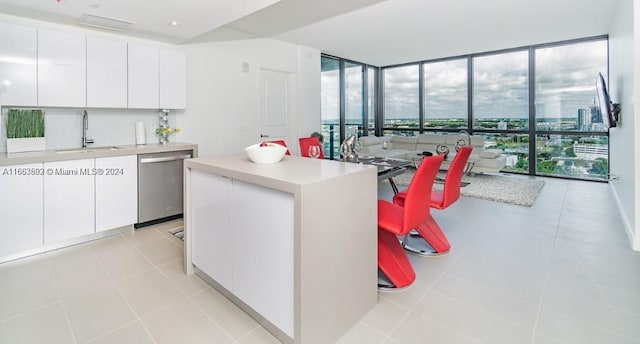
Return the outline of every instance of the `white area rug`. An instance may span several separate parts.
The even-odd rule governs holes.
[[[541,180],[529,179],[523,176],[511,175],[478,174],[470,176],[464,176],[462,181],[470,184],[461,189],[462,196],[477,198],[492,201],[531,207],[545,183]],[[394,178],[397,185],[402,189],[408,184],[413,175],[414,169]],[[434,189],[442,189],[442,184],[435,183]],[[440,177],[445,177],[441,173]]]

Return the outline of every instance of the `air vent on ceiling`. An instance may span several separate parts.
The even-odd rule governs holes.
[[[121,19],[112,18],[96,15],[84,13],[78,20],[79,24],[97,28],[105,29],[115,31],[123,31],[130,26],[136,24],[133,22]]]

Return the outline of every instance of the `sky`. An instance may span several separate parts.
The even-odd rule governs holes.
[[[595,82],[598,72],[602,72],[607,81],[607,40],[602,40],[535,49],[536,117],[575,117],[579,108],[587,108],[595,103]],[[474,71],[474,117],[479,118],[528,118],[528,54],[526,50],[499,54],[478,56],[473,59]],[[459,59],[425,64],[425,114],[427,118],[441,118],[445,117],[464,118],[467,114],[467,59]],[[418,64],[385,69],[384,77],[385,91],[385,119],[418,117]],[[331,72],[323,72],[322,81],[322,119],[338,119],[337,69]],[[348,116],[358,118],[361,108],[360,67],[347,70],[346,91]]]

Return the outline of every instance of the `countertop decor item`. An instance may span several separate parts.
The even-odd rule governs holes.
[[[359,162],[358,156],[359,152],[360,144],[356,136],[357,135],[351,135],[343,141],[340,147],[341,157],[341,161],[350,162],[355,162],[355,163]]]
[[[138,145],[142,145],[146,144],[146,137],[145,133],[146,131],[144,122],[136,122],[135,125],[135,132],[136,144]]]
[[[264,143],[255,144],[245,148],[245,152],[254,163],[263,164],[274,163],[280,161],[286,153],[287,148],[281,145],[274,143]]]
[[[180,132],[180,128],[173,128],[169,126],[168,117],[170,110],[163,109],[159,113],[159,127],[154,131],[159,138],[159,142],[162,144],[167,144],[169,141],[169,134],[176,133]]]
[[[45,129],[44,114],[43,110],[35,109],[8,109],[6,124],[7,144],[7,153],[12,153],[45,150]]]

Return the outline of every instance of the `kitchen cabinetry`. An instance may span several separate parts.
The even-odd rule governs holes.
[[[88,36],[86,40],[87,48],[87,80],[86,84],[87,100],[87,107],[108,108],[127,108],[127,42]]]
[[[232,180],[223,176],[210,175],[193,169],[191,173],[191,184],[198,187],[193,188],[191,193],[192,203],[199,206],[192,208],[192,222],[194,228],[207,228],[207,230],[194,231],[191,240],[193,244],[192,258],[194,264],[228,290],[232,290],[233,267],[230,262],[233,255],[232,243],[231,218],[232,205],[230,201],[221,197],[212,199],[210,195],[232,195]]]
[[[268,330],[284,343],[335,343],[346,331],[357,323],[377,302],[376,224],[377,170],[366,166],[333,161],[290,157],[270,166],[251,163],[243,154],[185,160],[185,268],[187,275],[196,271],[207,280],[213,280],[213,286],[250,314]]]
[[[285,332],[288,336],[293,337],[293,235],[294,203],[292,194],[197,171],[191,171],[192,203],[206,206],[193,209],[193,228],[207,228],[207,230],[195,231],[191,240],[193,247],[193,263],[203,271]],[[254,288],[258,284],[262,288]]]
[[[180,51],[66,32],[62,32],[4,23],[0,23],[0,57],[0,104],[16,106],[119,108],[162,109],[186,109],[186,54]]]
[[[0,57],[0,104],[4,105],[23,106],[32,106],[37,104],[37,36],[36,29],[28,27],[4,23],[0,23]]]
[[[51,106],[86,107],[86,39],[84,35],[39,29],[38,31],[38,106]]]
[[[81,160],[75,160],[44,163],[44,170],[51,173],[45,173],[44,182],[44,244],[49,244],[63,241],[89,234],[95,233],[94,210],[94,176],[91,172],[94,167],[95,159],[85,159]]]
[[[159,49],[159,107],[162,109],[186,109],[186,54],[180,51],[164,49]]]
[[[157,47],[128,43],[128,108],[142,108],[159,109],[159,51]]]
[[[233,242],[237,244],[233,252],[233,293],[291,337],[294,335],[294,280],[294,195],[289,193],[257,185],[233,180],[232,202]],[[254,288],[258,284],[262,288]]]
[[[43,186],[42,163],[37,164],[17,165],[0,167],[0,214],[1,222],[0,227],[0,257],[24,251],[41,247],[43,243]]]
[[[115,157],[101,158],[95,158],[95,228],[96,232],[107,230],[124,226],[131,225],[137,222],[137,155]]]

